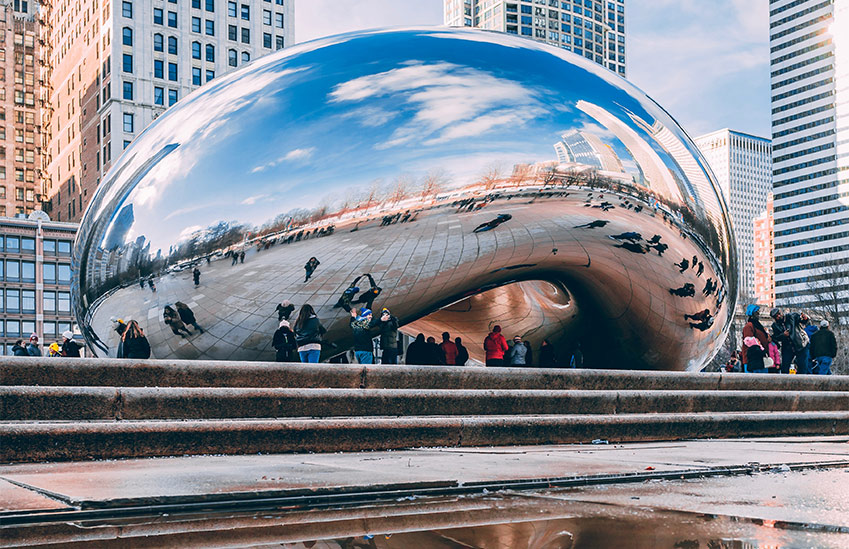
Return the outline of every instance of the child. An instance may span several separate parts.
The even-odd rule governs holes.
[[[752,336],[744,338],[743,344],[746,348],[747,362],[747,372],[763,372],[765,368],[764,359],[767,354],[758,339]]]

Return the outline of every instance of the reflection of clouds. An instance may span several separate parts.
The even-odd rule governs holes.
[[[309,159],[312,155],[315,149],[313,146],[308,148],[298,148],[290,151],[284,155],[276,159],[261,165],[254,167],[251,171],[251,173],[258,173],[274,167],[284,162],[300,162]]]
[[[177,240],[180,241],[189,239],[195,235],[203,231],[203,227],[196,225],[191,225],[193,226],[186,227],[180,234]]]
[[[416,112],[407,124],[399,126],[385,143],[377,145],[379,149],[415,142],[431,145],[442,143],[458,138],[479,135],[499,127],[517,127],[547,111],[535,91],[517,82],[497,77],[477,69],[440,62],[431,64],[413,63],[403,67],[376,74],[359,77],[337,85],[330,95],[331,102],[359,101],[380,97],[400,97]]]
[[[251,196],[241,201],[241,205],[252,205],[258,201],[269,197],[269,194],[261,194],[257,195]]]

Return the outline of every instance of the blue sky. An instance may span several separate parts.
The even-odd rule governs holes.
[[[628,60],[628,79],[664,106],[692,137],[725,127],[762,136],[769,136],[768,0],[626,0]],[[296,0],[296,38],[298,42],[357,29],[405,25],[441,25],[443,0]]]

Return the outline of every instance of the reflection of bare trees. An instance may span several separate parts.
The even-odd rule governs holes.
[[[828,321],[838,343],[838,354],[832,367],[833,374],[845,374],[849,372],[849,313],[840,306],[845,306],[846,293],[849,288],[849,272],[843,262],[828,264],[814,270],[808,276],[806,282],[806,293],[808,297],[807,310],[811,318],[821,318]]]
[[[432,199],[443,189],[447,182],[447,178],[443,169],[433,169],[423,179],[421,187],[421,196],[422,200]]]
[[[492,164],[486,168],[485,172],[480,176],[479,183],[483,185],[484,189],[489,190],[495,189],[502,180],[501,171],[499,165]]]

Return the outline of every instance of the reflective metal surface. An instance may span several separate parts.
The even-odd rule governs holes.
[[[322,360],[351,347],[350,315],[336,303],[353,283],[355,307],[369,304],[368,288],[380,287],[371,308],[388,307],[404,326],[449,307],[424,321],[480,339],[498,322],[508,337],[520,332],[536,349],[547,336],[564,360],[580,345],[586,367],[697,369],[710,359],[730,324],[737,288],[733,239],[725,206],[703,158],[678,124],[659,106],[625,80],[576,55],[524,39],[479,31],[434,28],[360,32],[312,42],[270,55],[209,84],[171,108],[132,143],[106,177],[86,213],[75,249],[76,314],[94,353],[115,355],[119,340],[110,317],[138,320],[157,358],[273,360],[272,335],[278,326],[277,304],[289,300],[297,309],[308,302],[328,331],[322,343]],[[460,315],[470,297],[502,286],[501,299],[492,299],[476,328]],[[172,331],[162,313],[178,301],[187,304],[199,326]],[[305,283],[305,265],[313,256],[319,263]],[[535,300],[531,307],[512,307],[511,299]],[[531,329],[529,310],[546,326]],[[201,272],[195,285],[191,264]],[[483,352],[469,345],[473,358]]]

